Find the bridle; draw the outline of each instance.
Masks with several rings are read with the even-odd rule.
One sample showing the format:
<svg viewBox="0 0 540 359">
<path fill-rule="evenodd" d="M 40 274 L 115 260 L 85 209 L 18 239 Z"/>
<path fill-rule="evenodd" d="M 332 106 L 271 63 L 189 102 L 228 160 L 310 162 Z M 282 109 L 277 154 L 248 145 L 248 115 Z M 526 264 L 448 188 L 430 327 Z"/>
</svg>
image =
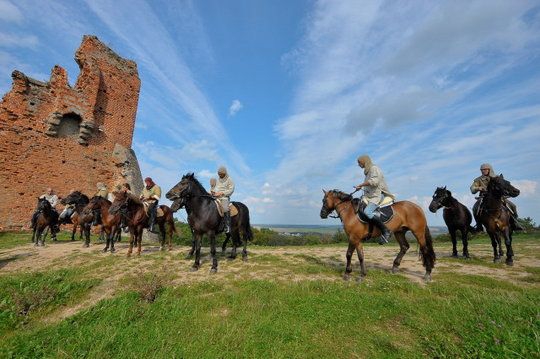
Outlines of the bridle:
<svg viewBox="0 0 540 359">
<path fill-rule="evenodd" d="M 326 211 L 330 212 L 328 214 L 328 217 L 333 218 L 339 218 L 341 221 L 340 209 L 339 211 L 339 206 L 347 202 L 351 202 L 352 201 L 352 195 L 358 191 L 360 190 L 358 189 L 357 189 L 354 191 L 347 195 L 350 197 L 351 197 L 351 200 L 341 200 L 340 198 L 340 202 L 334 205 L 334 209 L 331 211 L 327 208 L 326 203 L 326 201 L 323 203 L 323 207 Z M 332 215 L 330 214 L 334 211 L 338 212 L 337 213 L 337 216 Z M 325 198 L 326 199 L 326 195 Z"/>
</svg>

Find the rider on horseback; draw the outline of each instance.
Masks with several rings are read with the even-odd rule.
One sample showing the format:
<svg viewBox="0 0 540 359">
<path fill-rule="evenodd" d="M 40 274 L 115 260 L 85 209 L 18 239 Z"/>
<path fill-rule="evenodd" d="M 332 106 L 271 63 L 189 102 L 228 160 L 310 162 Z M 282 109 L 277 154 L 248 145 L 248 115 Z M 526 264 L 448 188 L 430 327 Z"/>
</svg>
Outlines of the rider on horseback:
<svg viewBox="0 0 540 359">
<path fill-rule="evenodd" d="M 214 196 L 220 200 L 224 214 L 225 224 L 226 227 L 225 232 L 230 234 L 231 220 L 229 206 L 230 197 L 234 191 L 234 183 L 228 174 L 227 170 L 224 166 L 220 166 L 217 173 L 219 177 L 213 191 L 210 193 Z"/>
<path fill-rule="evenodd" d="M 476 222 L 476 231 L 479 232 L 483 231 L 482 224 L 479 222 L 478 217 L 483 208 L 481 208 L 483 199 L 487 190 L 488 185 L 492 177 L 497 177 L 497 176 L 490 163 L 485 163 L 480 166 L 481 176 L 475 178 L 470 188 L 472 195 L 480 192 L 476 202 L 473 206 L 473 215 Z M 518 221 L 517 209 L 514 203 L 505 198 L 503 202 L 505 206 L 509 211 L 512 217 L 514 230 L 523 230 Z"/>
<path fill-rule="evenodd" d="M 98 182 L 96 186 L 98 190 L 97 191 L 94 195 L 94 197 L 101 197 L 105 199 L 108 199 L 108 192 L 107 187 L 104 183 L 100 182 Z M 97 226 L 95 225 L 101 224 L 101 212 L 98 208 L 93 211 L 93 221 L 92 225 Z"/>
<path fill-rule="evenodd" d="M 161 188 L 156 184 L 153 181 L 150 177 L 146 177 L 144 181 L 146 186 L 144 188 L 142 193 L 140 197 L 142 201 L 149 205 L 148 212 L 149 210 L 149 231 L 154 233 L 154 228 L 157 215 L 158 202 L 161 196 Z"/>
<path fill-rule="evenodd" d="M 40 199 L 44 198 L 51 204 L 52 208 L 52 210 L 58 214 L 57 209 L 56 211 L 55 207 L 58 202 L 58 197 L 54 192 L 52 188 L 47 188 L 47 192 L 39 197 Z M 33 214 L 31 222 L 31 227 L 34 228 L 38 217 L 41 211 L 37 210 Z M 55 229 L 59 229 L 57 224 Z"/>
<path fill-rule="evenodd" d="M 364 189 L 364 194 L 362 200 L 368 203 L 364 209 L 364 213 L 370 220 L 381 232 L 381 236 L 379 240 L 379 244 L 383 244 L 388 243 L 391 233 L 380 218 L 380 214 L 376 210 L 378 207 L 385 194 L 394 197 L 389 191 L 382 172 L 379 167 L 373 164 L 369 156 L 365 155 L 358 157 L 357 161 L 359 166 L 364 169 L 365 178 L 363 183 L 362 183 L 354 187 L 358 190 L 362 188 Z"/>
</svg>

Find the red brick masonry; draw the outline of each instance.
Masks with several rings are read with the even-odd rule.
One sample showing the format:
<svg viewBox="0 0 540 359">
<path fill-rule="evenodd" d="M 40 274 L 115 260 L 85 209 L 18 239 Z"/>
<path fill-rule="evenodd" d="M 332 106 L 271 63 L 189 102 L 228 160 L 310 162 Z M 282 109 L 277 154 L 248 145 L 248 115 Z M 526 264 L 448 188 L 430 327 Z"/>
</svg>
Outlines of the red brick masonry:
<svg viewBox="0 0 540 359">
<path fill-rule="evenodd" d="M 81 70 L 74 87 L 69 87 L 66 70 L 59 66 L 52 68 L 50 81 L 46 83 L 29 78 L 19 71 L 14 71 L 12 88 L 3 98 L 0 107 L 0 230 L 19 229 L 28 226 L 38 196 L 50 186 L 62 197 L 71 189 L 77 189 L 90 196 L 96 192 L 96 182 L 105 182 L 110 189 L 117 183 L 128 180 L 136 190 L 142 187 L 141 175 L 135 155 L 131 148 L 140 87 L 136 62 L 121 58 L 94 36 L 84 36 L 81 45 L 74 56 Z"/>
</svg>

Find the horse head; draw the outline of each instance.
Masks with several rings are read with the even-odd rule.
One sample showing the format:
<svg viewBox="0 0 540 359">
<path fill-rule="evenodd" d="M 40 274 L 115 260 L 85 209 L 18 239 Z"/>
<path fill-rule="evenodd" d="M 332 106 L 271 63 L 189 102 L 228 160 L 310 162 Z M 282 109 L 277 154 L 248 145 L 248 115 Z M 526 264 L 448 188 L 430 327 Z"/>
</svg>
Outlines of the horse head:
<svg viewBox="0 0 540 359">
<path fill-rule="evenodd" d="M 447 191 L 446 186 L 444 187 L 437 187 L 432 198 L 432 200 L 429 206 L 429 210 L 433 213 L 436 213 L 437 210 L 446 205 L 444 204 L 447 199 L 451 197 L 451 193 L 448 189 Z"/>
<path fill-rule="evenodd" d="M 178 197 L 178 198 L 174 200 L 170 208 L 171 208 L 172 212 L 176 212 L 180 209 L 184 207 L 186 204 L 186 197 Z"/>
<path fill-rule="evenodd" d="M 89 201 L 88 197 L 79 191 L 74 191 L 61 200 L 61 204 L 66 205 L 84 205 L 88 204 Z"/>
<path fill-rule="evenodd" d="M 520 190 L 513 186 L 512 186 L 510 182 L 504 179 L 503 174 L 491 178 L 487 187 L 487 192 L 494 195 L 499 196 L 516 197 L 520 194 Z"/>
<path fill-rule="evenodd" d="M 52 206 L 49 201 L 45 198 L 38 198 L 38 201 L 37 210 L 41 212 L 46 213 L 52 210 Z"/>
<path fill-rule="evenodd" d="M 109 213 L 113 215 L 117 214 L 121 211 L 127 210 L 129 205 L 129 197 L 126 191 L 116 191 L 114 193 L 113 191 L 114 200 L 109 208 Z"/>
<path fill-rule="evenodd" d="M 322 207 L 320 213 L 320 217 L 324 219 L 342 203 L 349 201 L 352 201 L 352 195 L 336 190 L 327 191 L 323 190 L 324 194 L 322 201 Z"/>
</svg>

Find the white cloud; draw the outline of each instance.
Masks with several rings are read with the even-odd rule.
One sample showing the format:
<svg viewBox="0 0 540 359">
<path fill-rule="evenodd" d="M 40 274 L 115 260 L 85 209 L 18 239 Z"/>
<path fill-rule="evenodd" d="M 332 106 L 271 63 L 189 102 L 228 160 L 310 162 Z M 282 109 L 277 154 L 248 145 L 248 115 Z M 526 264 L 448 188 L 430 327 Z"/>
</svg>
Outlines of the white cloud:
<svg viewBox="0 0 540 359">
<path fill-rule="evenodd" d="M 3 20 L 8 22 L 12 22 L 19 23 L 23 21 L 23 16 L 20 10 L 13 4 L 9 1 L 5 0 L 0 0 L 0 20 Z"/>
<path fill-rule="evenodd" d="M 39 41 L 37 37 L 33 35 L 21 35 L 9 34 L 0 32 L 0 46 L 5 47 L 18 47 L 35 48 Z"/>
<path fill-rule="evenodd" d="M 237 99 L 236 99 L 232 101 L 232 102 L 229 109 L 229 116 L 232 117 L 236 115 L 243 107 L 242 103 Z"/>
<path fill-rule="evenodd" d="M 516 181 L 512 181 L 512 185 L 520 190 L 520 197 L 529 197 L 535 194 L 536 194 L 536 190 L 538 186 L 538 182 L 530 180 L 514 180 Z"/>
<path fill-rule="evenodd" d="M 197 175 L 200 177 L 209 179 L 213 177 L 216 177 L 216 174 L 213 172 L 206 169 L 202 169 L 204 170 L 199 171 Z"/>
</svg>

